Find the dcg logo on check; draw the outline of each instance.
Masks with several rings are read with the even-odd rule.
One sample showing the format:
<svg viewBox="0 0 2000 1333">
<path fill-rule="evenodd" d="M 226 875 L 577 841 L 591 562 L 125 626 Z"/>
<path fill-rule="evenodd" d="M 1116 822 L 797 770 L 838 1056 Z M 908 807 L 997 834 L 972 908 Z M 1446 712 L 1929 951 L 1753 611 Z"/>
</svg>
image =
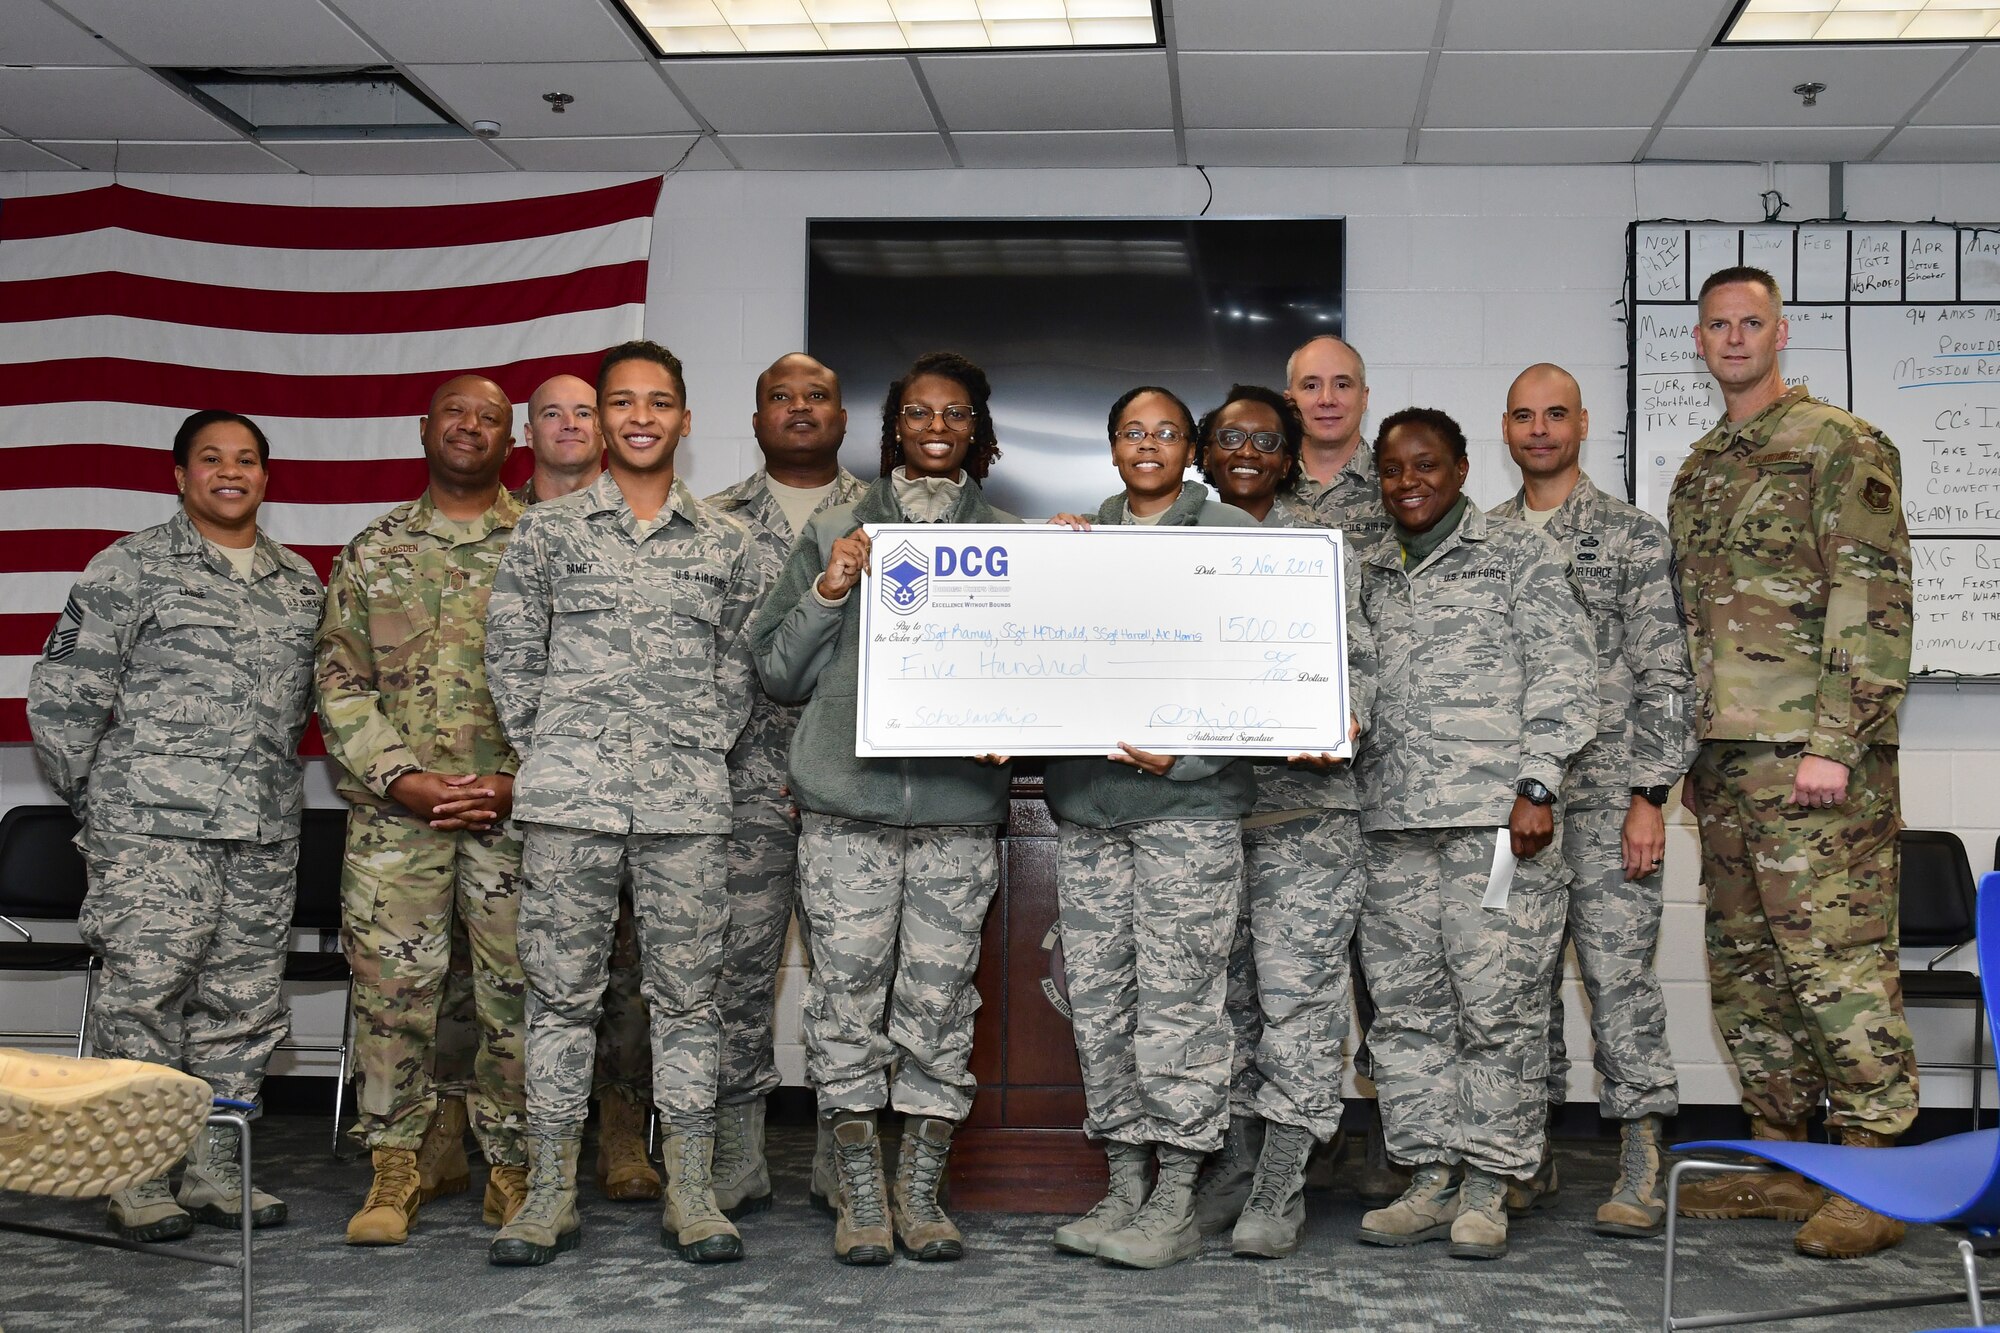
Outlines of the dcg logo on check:
<svg viewBox="0 0 2000 1333">
<path fill-rule="evenodd" d="M 983 548 L 973 545 L 961 547 L 940 546 L 933 549 L 932 573 L 939 578 L 979 578 L 983 577 L 1004 578 L 1008 573 L 1008 553 L 1005 547 L 997 545 Z"/>
</svg>

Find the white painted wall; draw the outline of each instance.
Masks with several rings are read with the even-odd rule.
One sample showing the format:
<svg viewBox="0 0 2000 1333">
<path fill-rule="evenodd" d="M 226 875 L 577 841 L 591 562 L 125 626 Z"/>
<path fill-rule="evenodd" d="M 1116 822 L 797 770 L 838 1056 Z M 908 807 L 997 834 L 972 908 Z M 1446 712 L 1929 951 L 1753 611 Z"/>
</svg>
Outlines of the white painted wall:
<svg viewBox="0 0 2000 1333">
<path fill-rule="evenodd" d="M 1215 169 L 1211 215 L 1339 214 L 1348 217 L 1348 333 L 1368 359 L 1375 417 L 1413 403 L 1441 407 L 1464 422 L 1473 441 L 1472 495 L 1484 505 L 1505 497 L 1518 484 L 1497 433 L 1506 385 L 1521 366 L 1543 359 L 1564 363 L 1581 381 L 1596 426 L 1585 464 L 1604 483 L 1616 483 L 1625 406 L 1624 331 L 1619 321 L 1626 224 L 1641 217 L 1760 219 L 1759 193 L 1775 185 L 1790 203 L 1789 218 L 1821 216 L 1827 209 L 1827 169 L 1811 166 L 1649 165 L 1640 167 L 1273 169 Z M 666 181 L 658 211 L 646 329 L 685 358 L 697 430 L 680 457 L 691 484 L 702 494 L 743 476 L 756 462 L 747 424 L 756 373 L 803 342 L 806 220 L 814 216 L 1188 216 L 1202 209 L 1208 187 L 1193 169 L 887 173 L 688 172 Z M 1904 713 L 1903 775 L 1906 816 L 1912 827 L 1953 829 L 1966 840 L 1975 872 L 1991 868 L 2000 822 L 2000 686 L 1918 684 Z M 1672 1042 L 1688 1103 L 1734 1102 L 1734 1080 L 1708 1016 L 1694 832 L 1680 822 L 1669 831 L 1667 916 L 1658 966 L 1667 988 Z M 540 175 L 438 178 L 124 177 L 131 185 L 217 197 L 292 203 L 440 202 L 549 193 L 623 178 Z M 1844 179 L 1851 217 L 2000 221 L 2000 166 L 1852 166 Z M 0 1026 L 60 1023 L 76 1002 L 68 984 L 0 975 Z M 1912 1011 L 1920 1054 L 1963 1059 L 1971 1018 L 1962 1011 Z M 0 746 L 0 805 L 49 799 L 24 748 Z M 788 1081 L 803 1081 L 796 1020 L 800 985 L 794 954 L 780 990 L 780 1056 Z M 0 196 L 78 188 L 109 179 L 76 175 L 0 174 Z M 318 994 L 299 1005 L 301 1037 L 338 1029 L 338 1001 Z M 1966 1105 L 1965 1076 L 1926 1075 L 1927 1104 Z M 1571 1051 L 1589 1050 L 1578 997 L 1571 988 Z M 1594 1097 L 1587 1061 L 1573 1075 L 1572 1096 Z M 316 772 L 311 799 L 331 804 L 331 786 Z"/>
</svg>

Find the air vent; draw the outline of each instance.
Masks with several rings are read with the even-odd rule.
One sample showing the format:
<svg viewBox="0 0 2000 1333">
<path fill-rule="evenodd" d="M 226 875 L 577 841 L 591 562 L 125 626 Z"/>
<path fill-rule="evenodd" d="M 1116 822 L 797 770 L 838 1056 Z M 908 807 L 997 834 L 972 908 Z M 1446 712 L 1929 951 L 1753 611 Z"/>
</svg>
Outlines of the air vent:
<svg viewBox="0 0 2000 1333">
<path fill-rule="evenodd" d="M 468 137 L 468 132 L 391 66 L 362 67 L 218 68 L 160 69 L 209 109 L 260 140 L 314 139 L 420 139 Z"/>
</svg>

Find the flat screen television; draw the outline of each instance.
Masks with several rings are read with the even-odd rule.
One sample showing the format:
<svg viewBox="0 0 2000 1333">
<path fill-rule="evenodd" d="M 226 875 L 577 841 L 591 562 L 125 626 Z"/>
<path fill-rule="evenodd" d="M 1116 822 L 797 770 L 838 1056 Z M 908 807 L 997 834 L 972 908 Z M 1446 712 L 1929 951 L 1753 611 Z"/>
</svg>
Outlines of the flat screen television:
<svg viewBox="0 0 2000 1333">
<path fill-rule="evenodd" d="M 995 424 L 1002 451 L 986 484 L 988 498 L 1004 509 L 1037 520 L 1059 511 L 1089 512 L 1122 487 L 1110 462 L 1105 418 L 1112 403 L 1129 387 L 1156 383 L 1178 392 L 1198 416 L 1216 405 L 1233 382 L 1283 386 L 1285 360 L 1293 348 L 1318 333 L 1344 333 L 1344 222 L 1338 218 L 1234 219 L 814 219 L 809 224 L 807 347 L 841 375 L 850 425 L 841 460 L 864 480 L 878 476 L 882 395 L 918 354 L 945 347 L 984 366 L 992 383 Z"/>
</svg>

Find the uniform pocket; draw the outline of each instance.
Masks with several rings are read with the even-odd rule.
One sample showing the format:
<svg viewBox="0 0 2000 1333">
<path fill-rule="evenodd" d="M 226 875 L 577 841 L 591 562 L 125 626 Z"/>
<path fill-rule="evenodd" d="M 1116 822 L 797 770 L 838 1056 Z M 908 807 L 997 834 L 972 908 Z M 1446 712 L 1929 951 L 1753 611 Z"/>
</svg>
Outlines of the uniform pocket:
<svg viewBox="0 0 2000 1333">
<path fill-rule="evenodd" d="M 630 663 L 631 636 L 628 617 L 622 614 L 618 582 L 599 576 L 577 576 L 563 579 L 552 592 L 551 607 L 554 618 L 549 643 L 551 671 L 562 673 L 581 673 L 604 670 Z"/>
<path fill-rule="evenodd" d="M 1802 453 L 1785 453 L 1756 459 L 1756 478 L 1744 494 L 1726 532 L 1725 547 L 1745 551 L 1753 560 L 1766 565 L 1792 565 L 1801 546 L 1812 546 L 1811 505 L 1811 468 L 1809 456 Z"/>
</svg>

